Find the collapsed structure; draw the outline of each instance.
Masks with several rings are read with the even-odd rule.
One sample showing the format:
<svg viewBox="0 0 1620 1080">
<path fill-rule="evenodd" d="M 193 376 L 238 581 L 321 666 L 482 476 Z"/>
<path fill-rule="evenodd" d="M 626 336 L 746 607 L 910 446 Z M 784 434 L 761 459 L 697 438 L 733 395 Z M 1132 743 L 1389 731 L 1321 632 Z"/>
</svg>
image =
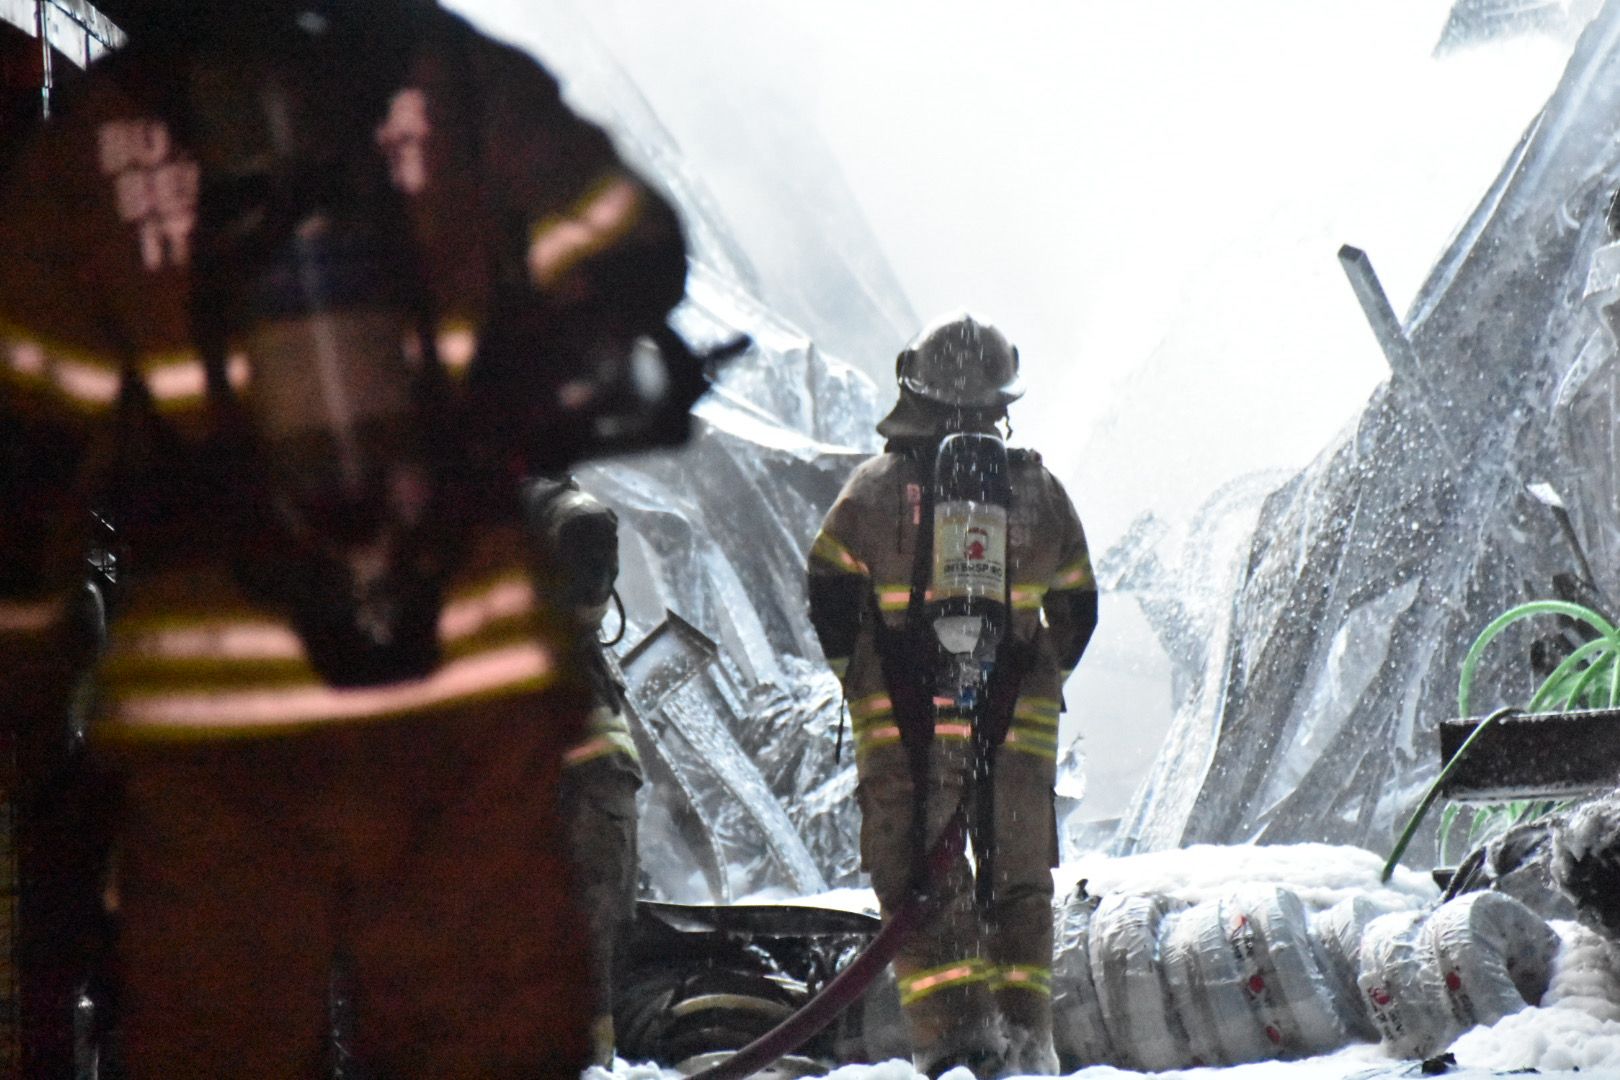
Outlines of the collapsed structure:
<svg viewBox="0 0 1620 1080">
<path fill-rule="evenodd" d="M 1604 214 L 1620 180 L 1620 5 L 1610 2 L 1583 32 L 1561 82 L 1432 272 L 1404 321 L 1394 318 L 1359 252 L 1342 253 L 1393 372 L 1357 420 L 1305 470 L 1262 499 L 1251 539 L 1225 569 L 1219 609 L 1202 613 L 1160 603 L 1145 606 L 1178 666 L 1179 705 L 1169 741 L 1116 838 L 1121 851 L 1197 843 L 1325 841 L 1386 849 L 1438 770 L 1436 730 L 1454 712 L 1458 674 L 1468 645 L 1492 618 L 1521 601 L 1554 594 L 1553 578 L 1577 567 L 1555 516 L 1529 488 L 1548 484 L 1564 501 L 1605 596 L 1620 596 L 1620 484 L 1613 453 L 1620 372 L 1613 341 L 1583 299 L 1593 252 L 1608 240 Z M 1116 588 L 1160 597 L 1180 591 L 1161 576 L 1174 560 L 1154 550 L 1155 530 L 1146 522 L 1104 559 Z M 1474 699 L 1482 706 L 1525 700 L 1531 685 L 1526 632 L 1500 640 L 1475 683 Z M 1226 494 L 1204 526 L 1212 530 L 1255 510 L 1256 499 Z M 1433 859 L 1432 832 L 1410 849 L 1409 862 Z"/>
<path fill-rule="evenodd" d="M 1216 494 L 1194 527 L 1183 572 L 1148 518 L 1101 560 L 1105 588 L 1138 596 L 1176 665 L 1178 715 L 1166 748 L 1115 840 L 1120 853 L 1210 843 L 1323 841 L 1384 850 L 1437 771 L 1435 729 L 1452 714 L 1463 653 L 1485 623 L 1516 602 L 1547 594 L 1577 563 L 1545 494 L 1559 495 L 1596 572 L 1598 596 L 1620 596 L 1620 489 L 1612 454 L 1620 375 L 1615 343 L 1583 301 L 1592 253 L 1608 239 L 1604 213 L 1620 179 L 1620 3 L 1608 3 L 1582 36 L 1562 82 L 1440 261 L 1404 321 L 1388 308 L 1366 255 L 1348 248 L 1340 255 L 1393 373 L 1356 422 L 1308 468 L 1277 487 L 1270 478 L 1241 478 Z M 667 759 L 649 819 L 660 855 L 648 870 L 659 896 L 690 900 L 812 890 L 856 879 L 851 769 L 835 762 L 839 702 L 798 609 L 800 556 L 844 471 L 866 452 L 880 402 L 860 377 L 824 357 L 723 272 L 698 271 L 683 328 L 700 340 L 743 328 L 759 343 L 702 409 L 694 463 L 608 463 L 583 475 L 629 522 L 639 556 L 626 556 L 630 633 L 621 652 L 655 757 Z M 1312 914 L 1278 892 L 1187 910 L 1142 897 L 1108 897 L 1106 925 L 1145 935 L 1198 977 L 1128 971 L 1133 950 L 1090 935 L 1099 901 L 1071 897 L 1060 926 L 1069 987 L 1068 1059 L 1164 1067 L 1323 1051 L 1355 1038 L 1380 1038 L 1402 1054 L 1430 1053 L 1472 1022 L 1487 1022 L 1540 998 L 1556 942 L 1544 921 L 1493 892 L 1459 899 L 1436 913 L 1374 920 L 1359 906 Z M 1285 1003 L 1273 1012 L 1297 1022 L 1264 1024 L 1266 996 L 1234 989 L 1223 1021 L 1205 970 L 1236 948 L 1220 904 L 1254 906 L 1318 1001 L 1314 1029 Z M 1507 637 L 1476 684 L 1476 700 L 1522 700 L 1531 685 L 1526 633 Z M 1463 961 L 1490 969 L 1490 985 L 1453 986 Z M 1420 837 L 1408 861 L 1430 862 L 1433 843 Z M 1110 999 L 1109 1020 L 1072 1015 Z M 1458 926 L 1491 947 L 1457 946 Z M 1227 966 L 1251 981 L 1239 948 Z"/>
</svg>

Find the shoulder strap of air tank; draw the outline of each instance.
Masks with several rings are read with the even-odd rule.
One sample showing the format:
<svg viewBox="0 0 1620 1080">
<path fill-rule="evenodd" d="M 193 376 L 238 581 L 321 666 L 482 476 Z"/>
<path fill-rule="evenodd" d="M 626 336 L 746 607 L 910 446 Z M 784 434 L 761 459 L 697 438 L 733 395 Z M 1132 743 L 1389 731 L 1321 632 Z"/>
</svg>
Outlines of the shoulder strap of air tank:
<svg viewBox="0 0 1620 1080">
<path fill-rule="evenodd" d="M 907 465 L 920 487 L 920 509 L 913 545 L 912 570 L 905 628 L 909 634 L 920 635 L 926 630 L 927 614 L 927 596 L 933 572 L 935 499 L 932 452 L 937 453 L 937 447 L 930 445 L 906 453 Z"/>
</svg>

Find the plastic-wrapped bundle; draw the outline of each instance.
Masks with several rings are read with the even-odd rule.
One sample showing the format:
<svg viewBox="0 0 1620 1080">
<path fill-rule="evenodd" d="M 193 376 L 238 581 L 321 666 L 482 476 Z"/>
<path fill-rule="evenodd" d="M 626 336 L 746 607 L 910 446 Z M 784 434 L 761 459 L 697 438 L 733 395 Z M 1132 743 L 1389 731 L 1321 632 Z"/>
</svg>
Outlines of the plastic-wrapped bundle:
<svg viewBox="0 0 1620 1080">
<path fill-rule="evenodd" d="M 1562 940 L 1562 947 L 1554 962 L 1549 986 L 1541 1001 L 1544 1007 L 1564 1006 L 1581 1010 L 1601 1020 L 1620 1023 L 1620 957 L 1616 957 L 1615 946 L 1589 927 L 1572 921 L 1556 921 L 1551 924 Z"/>
<path fill-rule="evenodd" d="M 1426 1057 L 1446 1047 L 1460 1032 L 1479 1024 L 1491 1024 L 1529 1004 L 1538 1003 L 1547 990 L 1559 942 L 1556 932 L 1523 904 L 1504 894 L 1478 891 L 1450 901 L 1425 918 L 1409 913 L 1380 917 L 1366 929 L 1361 948 L 1359 986 L 1383 1042 L 1401 1056 Z"/>
<path fill-rule="evenodd" d="M 1064 1069 L 1069 1070 L 1115 1060 L 1091 970 L 1089 945 L 1092 926 L 1100 899 L 1086 894 L 1082 885 L 1058 905 L 1055 915 L 1055 939 L 1052 1004 L 1055 1045 Z"/>
<path fill-rule="evenodd" d="M 1171 998 L 1187 1038 L 1193 1065 L 1235 1064 L 1269 1058 L 1274 1052 L 1250 1004 L 1243 964 L 1227 937 L 1227 919 L 1222 902 L 1211 900 L 1173 916 L 1161 931 L 1165 973 Z"/>
<path fill-rule="evenodd" d="M 1339 1013 L 1353 1038 L 1368 1041 L 1378 1041 L 1379 1032 L 1363 1002 L 1357 983 L 1362 938 L 1366 928 L 1381 912 L 1378 907 L 1363 897 L 1351 897 L 1309 917 L 1309 932 L 1322 968 L 1336 1001 Z"/>
<path fill-rule="evenodd" d="M 1500 893 L 1476 891 L 1444 904 L 1427 919 L 1422 932 L 1422 946 L 1426 953 L 1425 984 L 1446 1006 L 1459 1032 L 1479 1024 L 1491 1024 L 1529 1004 L 1539 1004 L 1549 985 L 1552 962 L 1558 951 L 1559 939 L 1552 927 L 1517 900 Z"/>
<path fill-rule="evenodd" d="M 1402 912 L 1378 917 L 1365 928 L 1360 949 L 1358 983 L 1365 1005 L 1382 1041 L 1397 1057 L 1426 1057 L 1439 1050 L 1454 1033 L 1449 1009 L 1427 993 L 1421 972 L 1426 959 L 1420 940 L 1424 916 L 1421 912 Z"/>
<path fill-rule="evenodd" d="M 1166 916 L 1184 905 L 1163 897 L 1116 895 L 1103 900 L 1092 920 L 1089 947 L 1091 970 L 1109 1037 L 1124 1063 L 1142 1070 L 1157 1071 L 1184 1066 L 1191 1059 L 1186 1037 L 1168 1001 L 1159 947 L 1159 930 Z"/>
<path fill-rule="evenodd" d="M 1255 886 L 1191 907 L 1166 896 L 1114 895 L 1100 902 L 1078 891 L 1056 911 L 1054 1014 L 1056 1040 L 1066 1069 L 1110 1061 L 1147 1071 L 1306 1056 L 1334 1051 L 1354 1039 L 1379 1039 L 1398 1057 L 1427 1057 L 1441 1050 L 1466 1028 L 1489 1023 L 1540 999 L 1547 990 L 1560 940 L 1552 927 L 1515 899 L 1499 893 L 1471 893 L 1433 911 L 1378 915 L 1379 906 L 1357 896 L 1311 916 L 1297 895 L 1280 887 Z"/>
<path fill-rule="evenodd" d="M 1308 933 L 1308 916 L 1299 897 L 1287 890 L 1270 886 L 1246 889 L 1225 904 L 1227 938 L 1245 973 L 1244 985 L 1251 1006 L 1276 1057 L 1298 1057 L 1340 1048 L 1350 1039 Z"/>
</svg>

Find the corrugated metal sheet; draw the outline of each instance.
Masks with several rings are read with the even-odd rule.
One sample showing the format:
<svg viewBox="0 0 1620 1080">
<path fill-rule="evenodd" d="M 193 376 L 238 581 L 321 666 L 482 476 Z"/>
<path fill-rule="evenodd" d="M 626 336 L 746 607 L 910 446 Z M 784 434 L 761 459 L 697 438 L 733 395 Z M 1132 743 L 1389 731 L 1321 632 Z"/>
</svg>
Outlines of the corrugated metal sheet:
<svg viewBox="0 0 1620 1080">
<path fill-rule="evenodd" d="M 95 7 L 84 0 L 47 0 L 44 4 L 47 14 L 48 30 L 53 47 L 65 58 L 81 67 L 110 49 L 121 47 L 127 39 L 121 29 Z M 32 36 L 37 36 L 37 11 L 39 4 L 34 0 L 0 0 L 0 20 L 18 28 Z"/>
<path fill-rule="evenodd" d="M 36 15 L 36 0 L 0 0 L 0 19 L 26 32 L 31 36 L 37 36 Z"/>
<path fill-rule="evenodd" d="M 85 28 L 70 15 L 54 3 L 46 3 L 47 31 L 51 45 L 61 56 L 82 69 L 88 62 L 88 34 Z"/>
<path fill-rule="evenodd" d="M 91 45 L 90 55 L 94 56 L 107 49 L 121 47 L 125 41 L 125 35 L 106 15 L 85 0 L 48 0 L 50 5 L 76 22 L 91 40 L 100 44 L 100 50 Z"/>
</svg>

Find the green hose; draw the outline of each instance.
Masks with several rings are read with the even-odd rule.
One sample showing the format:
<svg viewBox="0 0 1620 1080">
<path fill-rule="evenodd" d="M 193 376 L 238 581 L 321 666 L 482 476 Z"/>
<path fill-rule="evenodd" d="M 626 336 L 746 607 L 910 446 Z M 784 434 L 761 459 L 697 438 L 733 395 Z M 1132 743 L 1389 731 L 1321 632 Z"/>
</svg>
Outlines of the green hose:
<svg viewBox="0 0 1620 1080">
<path fill-rule="evenodd" d="M 1523 618 L 1540 614 L 1561 614 L 1587 623 L 1597 629 L 1602 637 L 1620 645 L 1617 629 L 1598 613 L 1582 605 L 1561 601 L 1542 600 L 1516 606 L 1493 620 L 1478 637 L 1465 657 L 1459 682 L 1458 701 L 1458 716 L 1469 716 L 1468 699 L 1474 673 L 1485 647 L 1509 625 Z"/>
<path fill-rule="evenodd" d="M 1513 623 L 1525 618 L 1546 614 L 1561 615 L 1587 624 L 1598 632 L 1599 637 L 1584 643 L 1563 659 L 1543 681 L 1523 711 L 1533 713 L 1559 702 L 1565 710 L 1589 704 L 1585 698 L 1598 678 L 1607 676 L 1607 694 L 1597 691 L 1610 707 L 1620 706 L 1620 630 L 1600 613 L 1580 604 L 1557 600 L 1540 600 L 1519 605 L 1496 617 L 1478 636 L 1464 657 L 1458 687 L 1458 716 L 1467 717 L 1470 713 L 1470 693 L 1475 672 L 1487 646 Z M 1480 723 L 1448 760 L 1407 823 L 1382 871 L 1381 881 L 1387 882 L 1447 779 L 1478 738 L 1501 718 L 1521 711 L 1511 707 L 1497 710 Z M 1456 815 L 1449 812 L 1442 826 L 1442 844 Z"/>
<path fill-rule="evenodd" d="M 1517 708 L 1507 707 L 1492 713 L 1471 732 L 1443 768 L 1410 818 L 1382 871 L 1380 882 L 1387 883 L 1426 814 L 1440 794 L 1442 786 L 1481 734 L 1501 719 L 1521 712 Z"/>
</svg>

